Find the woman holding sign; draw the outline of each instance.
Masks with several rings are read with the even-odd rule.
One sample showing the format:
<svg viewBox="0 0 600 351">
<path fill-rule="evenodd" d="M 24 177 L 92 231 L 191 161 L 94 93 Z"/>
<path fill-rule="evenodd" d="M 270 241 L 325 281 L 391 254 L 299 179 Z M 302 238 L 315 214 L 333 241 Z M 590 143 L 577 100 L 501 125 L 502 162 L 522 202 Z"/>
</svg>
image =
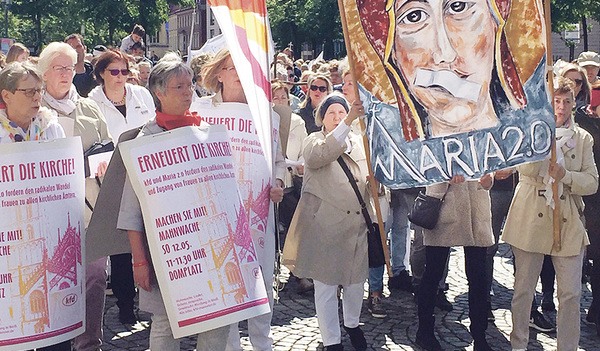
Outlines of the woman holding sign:
<svg viewBox="0 0 600 351">
<path fill-rule="evenodd" d="M 510 339 L 513 350 L 526 350 L 529 338 L 529 321 L 532 298 L 545 255 L 550 255 L 555 269 L 558 287 L 557 340 L 558 350 L 577 350 L 580 333 L 580 304 L 582 268 L 584 251 L 589 242 L 584 225 L 581 220 L 583 212 L 583 203 L 582 196 L 594 194 L 598 186 L 598 173 L 594 161 L 592 136 L 574 123 L 572 113 L 576 103 L 574 82 L 559 76 L 554 83 L 554 107 L 556 123 L 556 136 L 557 162 L 546 160 L 518 166 L 520 178 L 506 221 L 503 233 L 503 240 L 511 245 L 515 259 L 515 283 L 511 309 L 512 313 L 513 328 Z M 552 182 L 558 182 L 560 233 L 560 243 L 556 246 L 553 240 L 553 218 L 554 200 L 552 194 Z"/>
<path fill-rule="evenodd" d="M 144 224 L 140 205 L 129 180 L 125 181 L 117 227 L 128 232 L 133 258 L 134 279 L 140 288 L 139 292 L 140 308 L 152 314 L 152 326 L 150 334 L 150 349 L 158 351 L 180 351 L 180 341 L 174 338 L 169 323 L 159 287 L 157 283 L 145 235 Z M 194 92 L 194 86 L 192 82 L 193 74 L 192 70 L 173 54 L 164 57 L 153 69 L 149 77 L 148 87 L 157 106 L 156 116 L 145 125 L 137 137 L 142 137 L 185 126 L 200 125 L 201 119 L 188 111 Z M 225 326 L 199 334 L 196 347 L 198 351 L 214 351 L 225 350 L 229 326 Z"/>
<path fill-rule="evenodd" d="M 351 109 L 342 94 L 334 93 L 324 98 L 317 109 L 315 120 L 322 130 L 308 136 L 304 142 L 303 155 L 305 162 L 302 194 L 288 232 L 285 245 L 283 263 L 298 277 L 314 278 L 316 312 L 325 350 L 343 350 L 339 325 L 337 289 L 338 285 L 343 285 L 343 296 L 344 328 L 350 336 L 352 344 L 356 350 L 366 350 L 367 345 L 363 332 L 358 326 L 363 296 L 364 283 L 368 274 L 367 245 L 367 226 L 356 194 L 340 162 L 344 162 L 354 178 L 364 202 L 368 204 L 367 179 L 368 172 L 365 154 L 360 137 L 349 135 L 352 123 L 364 113 L 361 101 L 355 101 Z"/>
<path fill-rule="evenodd" d="M 70 45 L 60 42 L 52 42 L 41 52 L 38 67 L 45 85 L 45 91 L 42 95 L 42 105 L 58 113 L 58 120 L 68 136 L 80 136 L 84 154 L 92 148 L 96 148 L 104 143 L 111 143 L 107 124 L 97 104 L 91 99 L 81 97 L 72 83 L 75 72 L 75 65 L 77 61 L 77 52 Z M 86 331 L 74 340 L 76 350 L 87 350 L 100 348 L 102 339 L 102 324 L 104 308 L 107 272 L 106 272 L 107 258 L 103 257 L 86 265 Z M 86 193 L 85 226 L 88 226 L 100 187 L 100 178 L 104 175 L 107 165 L 105 161 L 95 169 L 91 170 L 92 177 L 88 177 L 85 182 Z"/>
<path fill-rule="evenodd" d="M 31 64 L 23 62 L 13 62 L 6 66 L 0 73 L 0 115 L 0 143 L 20 142 L 64 138 L 65 134 L 54 113 L 46 108 L 41 107 L 42 87 L 42 80 L 35 69 Z M 50 350 L 54 351 L 71 350 L 71 340 L 60 343 L 37 350 Z"/>
</svg>

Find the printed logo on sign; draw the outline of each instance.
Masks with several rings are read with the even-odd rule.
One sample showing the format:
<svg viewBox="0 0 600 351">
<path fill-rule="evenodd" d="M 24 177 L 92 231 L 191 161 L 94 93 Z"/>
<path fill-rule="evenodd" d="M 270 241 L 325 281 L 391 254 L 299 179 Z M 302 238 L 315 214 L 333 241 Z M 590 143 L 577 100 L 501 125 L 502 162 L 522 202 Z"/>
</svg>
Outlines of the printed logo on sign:
<svg viewBox="0 0 600 351">
<path fill-rule="evenodd" d="M 256 268 L 254 268 L 252 272 L 255 278 L 255 279 L 259 279 L 261 276 L 260 270 L 257 266 Z"/>
<path fill-rule="evenodd" d="M 74 305 L 77 301 L 77 295 L 73 293 L 68 295 L 63 298 L 62 302 L 64 306 L 69 306 Z"/>
<path fill-rule="evenodd" d="M 265 242 L 264 237 L 260 236 L 258 242 L 260 247 L 263 248 L 265 247 Z"/>
</svg>

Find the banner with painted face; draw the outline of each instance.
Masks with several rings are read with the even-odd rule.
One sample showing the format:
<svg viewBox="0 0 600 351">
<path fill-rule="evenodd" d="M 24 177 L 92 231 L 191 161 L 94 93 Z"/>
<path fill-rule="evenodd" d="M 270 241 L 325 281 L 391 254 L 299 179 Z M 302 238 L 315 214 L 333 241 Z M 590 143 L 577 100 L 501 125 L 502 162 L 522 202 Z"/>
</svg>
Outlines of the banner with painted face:
<svg viewBox="0 0 600 351">
<path fill-rule="evenodd" d="M 543 5 L 541 0 L 430 0 L 425 2 L 404 0 L 343 0 L 360 95 L 367 115 L 367 131 L 370 145 L 372 166 L 377 179 L 391 188 L 406 188 L 449 180 L 458 173 L 468 179 L 476 179 L 487 173 L 519 164 L 544 159 L 550 150 L 555 124 L 545 77 L 546 69 L 546 50 Z"/>
</svg>

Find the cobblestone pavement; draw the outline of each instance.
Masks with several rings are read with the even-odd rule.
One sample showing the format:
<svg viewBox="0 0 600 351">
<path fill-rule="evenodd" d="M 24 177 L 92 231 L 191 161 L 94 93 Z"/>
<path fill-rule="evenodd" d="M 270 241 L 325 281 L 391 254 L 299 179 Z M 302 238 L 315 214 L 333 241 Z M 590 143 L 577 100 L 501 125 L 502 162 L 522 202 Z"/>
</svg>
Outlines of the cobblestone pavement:
<svg viewBox="0 0 600 351">
<path fill-rule="evenodd" d="M 289 275 L 286 270 L 280 278 L 286 285 L 279 295 L 279 302 L 275 304 L 272 325 L 272 336 L 274 340 L 274 350 L 322 350 L 322 346 L 316 318 L 312 293 L 301 295 L 295 291 L 294 281 L 287 282 Z M 406 292 L 390 292 L 386 289 L 388 317 L 384 319 L 372 318 L 367 310 L 365 298 L 361 319 L 362 327 L 370 346 L 369 350 L 420 350 L 414 343 L 417 324 L 417 312 L 413 296 Z M 472 350 L 472 339 L 468 331 L 469 322 L 468 317 L 467 284 L 464 268 L 464 258 L 462 248 L 452 250 L 448 280 L 449 288 L 447 295 L 454 306 L 453 312 L 442 312 L 436 308 L 436 332 L 445 350 Z M 489 325 L 487 333 L 490 344 L 494 350 L 510 350 L 509 335 L 511 328 L 510 300 L 512 296 L 513 272 L 510 250 L 507 244 L 501 244 L 497 256 L 495 257 L 493 311 L 496 321 Z M 106 305 L 103 350 L 144 350 L 148 349 L 149 317 L 148 313 L 138 312 L 141 322 L 131 326 L 122 325 L 118 320 L 118 310 L 114 296 L 107 296 Z M 580 350 L 600 350 L 600 337 L 596 335 L 594 326 L 585 321 L 585 313 L 591 302 L 591 295 L 588 285 L 582 285 L 581 322 Z M 531 331 L 528 350 L 556 350 L 555 334 L 548 335 Z M 243 321 L 240 325 L 243 350 L 252 350 Z M 194 350 L 195 342 L 192 337 L 182 339 L 181 350 Z M 353 349 L 346 334 L 342 331 L 344 347 L 348 350 Z"/>
</svg>

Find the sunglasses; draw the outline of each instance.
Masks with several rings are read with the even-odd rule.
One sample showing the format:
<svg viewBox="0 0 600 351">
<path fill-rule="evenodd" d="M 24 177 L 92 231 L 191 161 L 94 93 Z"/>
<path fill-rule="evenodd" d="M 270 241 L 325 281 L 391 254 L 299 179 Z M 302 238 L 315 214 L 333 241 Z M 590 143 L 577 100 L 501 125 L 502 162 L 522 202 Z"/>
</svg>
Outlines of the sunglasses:
<svg viewBox="0 0 600 351">
<path fill-rule="evenodd" d="M 581 79 L 575 79 L 574 81 L 578 86 L 583 84 L 583 80 Z"/>
<path fill-rule="evenodd" d="M 118 76 L 120 72 L 123 76 L 127 76 L 130 74 L 130 70 L 128 69 L 121 69 L 123 70 L 116 69 L 112 69 L 110 70 L 106 70 L 113 76 Z"/>
<path fill-rule="evenodd" d="M 325 86 L 321 86 L 311 85 L 310 88 L 312 91 L 316 91 L 319 90 L 321 92 L 325 92 L 327 91 L 327 87 Z"/>
</svg>

